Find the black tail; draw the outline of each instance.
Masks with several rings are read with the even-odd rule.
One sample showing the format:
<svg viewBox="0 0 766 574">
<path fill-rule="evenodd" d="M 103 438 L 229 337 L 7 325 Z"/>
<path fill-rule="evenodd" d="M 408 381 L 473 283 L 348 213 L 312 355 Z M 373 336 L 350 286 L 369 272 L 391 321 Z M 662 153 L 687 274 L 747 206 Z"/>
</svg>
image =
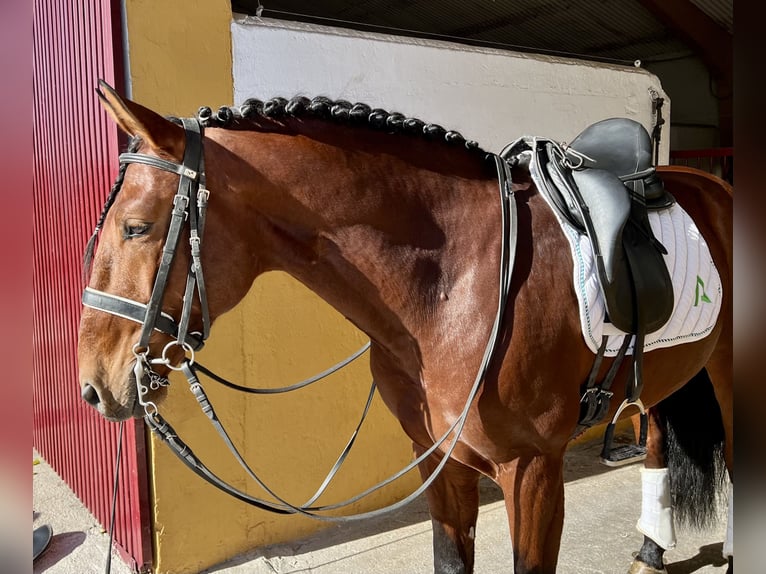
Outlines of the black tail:
<svg viewBox="0 0 766 574">
<path fill-rule="evenodd" d="M 720 409 L 715 397 L 712 382 L 704 368 L 683 387 L 657 405 L 656 409 L 661 425 L 664 429 L 666 463 L 669 471 L 675 518 L 678 524 L 704 529 L 717 522 L 726 474 L 723 452 L 724 434 Z"/>
</svg>

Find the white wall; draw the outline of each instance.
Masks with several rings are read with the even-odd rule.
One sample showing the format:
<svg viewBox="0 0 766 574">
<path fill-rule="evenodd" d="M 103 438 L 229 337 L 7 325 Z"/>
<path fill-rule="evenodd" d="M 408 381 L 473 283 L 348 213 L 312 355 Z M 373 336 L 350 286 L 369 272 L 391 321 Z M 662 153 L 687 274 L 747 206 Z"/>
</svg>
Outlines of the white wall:
<svg viewBox="0 0 766 574">
<path fill-rule="evenodd" d="M 237 105 L 249 97 L 264 99 L 275 96 L 291 97 L 298 94 L 310 97 L 319 95 L 359 102 L 412 116 L 460 131 L 466 138 L 476 140 L 486 150 L 498 152 L 507 143 L 523 135 L 541 135 L 568 142 L 590 123 L 610 117 L 623 116 L 640 121 L 650 132 L 653 126 L 651 90 L 666 98 L 663 114 L 669 118 L 669 101 L 657 77 L 644 70 L 568 59 L 473 47 L 450 43 L 352 31 L 343 29 L 251 17 L 235 17 L 232 28 L 234 98 Z M 668 137 L 663 132 L 660 163 L 667 163 Z"/>
</svg>

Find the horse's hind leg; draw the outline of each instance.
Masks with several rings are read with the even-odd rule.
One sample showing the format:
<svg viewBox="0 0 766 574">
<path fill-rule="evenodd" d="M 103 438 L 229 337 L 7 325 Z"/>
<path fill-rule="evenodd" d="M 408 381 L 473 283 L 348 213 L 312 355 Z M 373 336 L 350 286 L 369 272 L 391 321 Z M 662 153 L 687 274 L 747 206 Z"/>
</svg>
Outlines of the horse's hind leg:
<svg viewBox="0 0 766 574">
<path fill-rule="evenodd" d="M 555 574 L 563 526 L 564 510 L 563 451 L 552 454 L 529 456 L 522 456 L 503 468 L 497 480 L 503 490 L 513 546 L 514 574 Z"/>
<path fill-rule="evenodd" d="M 666 547 L 675 543 L 675 537 L 673 529 L 672 509 L 670 508 L 669 491 L 665 493 L 667 506 L 659 500 L 660 496 L 652 496 L 646 490 L 654 490 L 654 494 L 663 487 L 669 489 L 666 476 L 667 472 L 664 450 L 664 440 L 656 409 L 651 408 L 647 410 L 648 418 L 647 451 L 642 478 L 644 497 L 642 504 L 642 515 L 639 521 L 639 529 L 644 535 L 644 541 L 629 570 L 629 574 L 655 574 L 666 573 L 663 558 Z M 654 539 L 665 539 L 662 546 Z M 659 516 L 662 512 L 667 513 L 664 517 Z"/>
<path fill-rule="evenodd" d="M 684 387 L 649 410 L 649 431 L 647 441 L 647 456 L 642 474 L 642 510 L 637 527 L 645 536 L 644 543 L 630 569 L 630 574 L 653 574 L 665 572 L 662 557 L 665 550 L 675 544 L 674 521 L 689 524 L 699 529 L 706 527 L 716 521 L 715 503 L 722 480 L 724 443 L 729 441 L 725 403 L 722 398 L 725 394 L 725 387 L 717 390 L 706 370 L 702 370 Z M 671 474 L 673 478 L 673 505 L 671 509 Z"/>
<path fill-rule="evenodd" d="M 473 572 L 475 527 L 478 514 L 479 500 L 479 491 L 478 484 L 480 475 L 477 471 L 451 459 L 446 464 L 439 475 L 426 491 L 432 522 L 433 536 L 434 574 L 469 574 Z M 418 466 L 424 480 L 432 474 L 440 459 L 431 456 Z M 414 444 L 415 453 L 419 456 L 425 449 Z"/>
</svg>

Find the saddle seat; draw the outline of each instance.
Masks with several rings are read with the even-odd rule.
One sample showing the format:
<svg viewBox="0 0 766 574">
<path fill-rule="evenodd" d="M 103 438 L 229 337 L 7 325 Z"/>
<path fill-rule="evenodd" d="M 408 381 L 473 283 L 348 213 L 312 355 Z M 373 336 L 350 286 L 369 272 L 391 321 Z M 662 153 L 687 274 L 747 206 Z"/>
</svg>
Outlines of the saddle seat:
<svg viewBox="0 0 766 574">
<path fill-rule="evenodd" d="M 674 203 L 674 199 L 664 188 L 662 182 L 656 174 L 652 165 L 651 139 L 645 128 L 638 122 L 625 118 L 612 118 L 592 124 L 574 139 L 569 147 L 584 156 L 583 167 L 606 171 L 613 174 L 631 190 L 636 192 L 636 185 L 643 185 L 643 193 L 648 209 L 657 209 L 668 207 Z M 615 185 L 614 180 L 610 180 L 610 187 L 618 194 L 623 191 Z M 587 169 L 581 173 L 588 174 Z"/>
</svg>

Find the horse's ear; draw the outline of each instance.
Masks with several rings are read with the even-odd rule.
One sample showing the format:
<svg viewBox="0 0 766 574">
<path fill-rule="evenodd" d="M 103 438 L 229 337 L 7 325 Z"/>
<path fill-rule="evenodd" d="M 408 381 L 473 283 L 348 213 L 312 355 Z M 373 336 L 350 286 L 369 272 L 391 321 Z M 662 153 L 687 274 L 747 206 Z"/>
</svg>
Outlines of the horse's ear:
<svg viewBox="0 0 766 574">
<path fill-rule="evenodd" d="M 183 128 L 166 119 L 157 113 L 126 98 L 121 98 L 112 87 L 102 80 L 99 80 L 99 87 L 96 91 L 101 103 L 105 109 L 123 131 L 132 136 L 140 137 L 155 150 L 163 150 L 178 160 L 182 160 L 185 140 Z"/>
</svg>

